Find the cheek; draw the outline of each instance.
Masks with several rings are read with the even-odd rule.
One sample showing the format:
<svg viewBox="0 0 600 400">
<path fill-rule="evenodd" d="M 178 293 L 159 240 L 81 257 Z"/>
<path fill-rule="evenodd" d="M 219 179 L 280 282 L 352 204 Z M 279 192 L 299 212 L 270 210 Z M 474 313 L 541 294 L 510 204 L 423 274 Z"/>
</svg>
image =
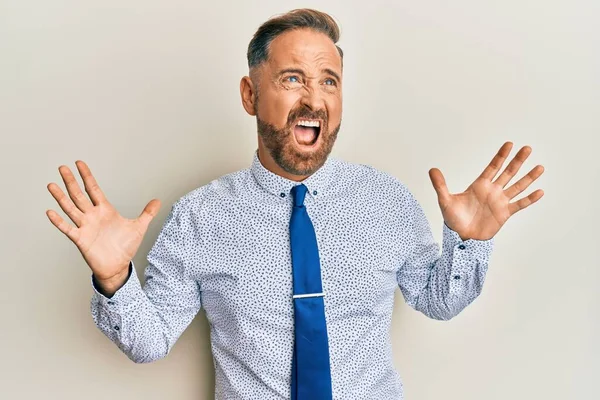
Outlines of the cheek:
<svg viewBox="0 0 600 400">
<path fill-rule="evenodd" d="M 340 123 L 342 111 L 342 103 L 341 98 L 337 99 L 337 97 L 334 101 L 330 102 L 328 106 L 329 118 L 329 128 L 332 129 L 336 127 Z"/>
<path fill-rule="evenodd" d="M 284 127 L 287 123 L 289 114 L 295 103 L 295 96 L 285 93 L 273 96 L 266 98 L 261 96 L 259 100 L 258 109 L 259 116 L 262 120 L 271 124 L 280 129 Z"/>
</svg>

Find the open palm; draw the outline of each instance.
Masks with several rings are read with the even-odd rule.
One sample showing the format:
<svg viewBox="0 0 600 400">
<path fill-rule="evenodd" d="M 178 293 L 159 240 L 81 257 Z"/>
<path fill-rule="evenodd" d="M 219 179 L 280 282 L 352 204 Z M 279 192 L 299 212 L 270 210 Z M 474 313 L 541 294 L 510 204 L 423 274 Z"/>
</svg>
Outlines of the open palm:
<svg viewBox="0 0 600 400">
<path fill-rule="evenodd" d="M 544 172 L 543 166 L 537 165 L 529 173 L 509 187 L 505 188 L 509 181 L 516 175 L 523 163 L 530 156 L 532 148 L 524 145 L 496 180 L 492 181 L 508 156 L 513 146 L 512 142 L 505 142 L 501 148 L 480 176 L 462 193 L 450 194 L 443 176 L 440 170 L 436 168 L 430 169 L 429 173 L 432 184 L 438 196 L 438 201 L 445 223 L 452 229 L 458 233 L 463 240 L 472 239 L 487 240 L 493 237 L 512 215 L 539 200 L 544 194 L 543 190 L 539 189 L 519 200 L 512 203 L 510 201 L 522 192 Z"/>
<path fill-rule="evenodd" d="M 46 213 L 51 222 L 75 244 L 98 280 L 108 280 L 128 269 L 129 261 L 133 258 L 139 247 L 148 228 L 149 224 L 160 208 L 160 200 L 154 199 L 148 203 L 137 219 L 128 219 L 121 216 L 105 197 L 88 167 L 83 161 L 77 161 L 76 165 L 83 180 L 89 199 L 84 195 L 69 168 L 65 166 L 58 167 L 69 195 L 68 198 L 56 183 L 50 183 L 47 187 L 62 209 L 69 217 L 76 226 L 71 225 L 52 210 L 47 210 Z"/>
</svg>

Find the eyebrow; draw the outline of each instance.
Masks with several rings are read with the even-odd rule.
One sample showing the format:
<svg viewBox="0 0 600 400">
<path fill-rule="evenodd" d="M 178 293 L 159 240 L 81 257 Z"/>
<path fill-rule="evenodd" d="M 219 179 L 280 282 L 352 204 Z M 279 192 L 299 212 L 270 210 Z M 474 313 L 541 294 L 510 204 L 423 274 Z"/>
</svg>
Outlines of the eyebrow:
<svg viewBox="0 0 600 400">
<path fill-rule="evenodd" d="M 295 73 L 304 76 L 306 76 L 305 72 L 301 69 L 295 68 L 287 68 L 282 70 L 276 75 L 279 77 L 287 73 Z M 339 81 L 341 81 L 340 75 L 336 73 L 336 72 L 329 68 L 323 68 L 321 72 L 328 74 L 334 77 Z"/>
</svg>

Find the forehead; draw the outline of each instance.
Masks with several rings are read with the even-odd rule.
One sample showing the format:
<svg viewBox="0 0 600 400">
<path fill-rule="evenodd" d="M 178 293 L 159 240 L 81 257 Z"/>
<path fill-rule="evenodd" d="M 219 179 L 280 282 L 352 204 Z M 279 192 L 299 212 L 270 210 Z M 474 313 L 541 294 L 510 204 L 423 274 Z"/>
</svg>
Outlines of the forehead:
<svg viewBox="0 0 600 400">
<path fill-rule="evenodd" d="M 296 29 L 282 34 L 275 38 L 271 43 L 269 49 L 269 57 L 268 64 L 271 70 L 275 72 L 280 69 L 287 68 L 291 66 L 299 66 L 308 69 L 314 68 L 316 69 L 329 68 L 341 75 L 341 57 L 334 43 L 328 36 L 323 33 L 308 29 Z"/>
</svg>

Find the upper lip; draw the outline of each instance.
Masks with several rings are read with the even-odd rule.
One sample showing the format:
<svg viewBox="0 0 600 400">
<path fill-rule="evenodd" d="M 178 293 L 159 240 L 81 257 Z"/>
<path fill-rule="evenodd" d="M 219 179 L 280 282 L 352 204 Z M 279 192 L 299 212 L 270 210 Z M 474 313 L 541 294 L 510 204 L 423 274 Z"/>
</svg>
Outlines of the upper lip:
<svg viewBox="0 0 600 400">
<path fill-rule="evenodd" d="M 317 121 L 321 123 L 322 123 L 322 119 L 319 119 L 307 118 L 300 117 L 295 120 L 295 125 L 296 125 L 301 121 Z"/>
</svg>

